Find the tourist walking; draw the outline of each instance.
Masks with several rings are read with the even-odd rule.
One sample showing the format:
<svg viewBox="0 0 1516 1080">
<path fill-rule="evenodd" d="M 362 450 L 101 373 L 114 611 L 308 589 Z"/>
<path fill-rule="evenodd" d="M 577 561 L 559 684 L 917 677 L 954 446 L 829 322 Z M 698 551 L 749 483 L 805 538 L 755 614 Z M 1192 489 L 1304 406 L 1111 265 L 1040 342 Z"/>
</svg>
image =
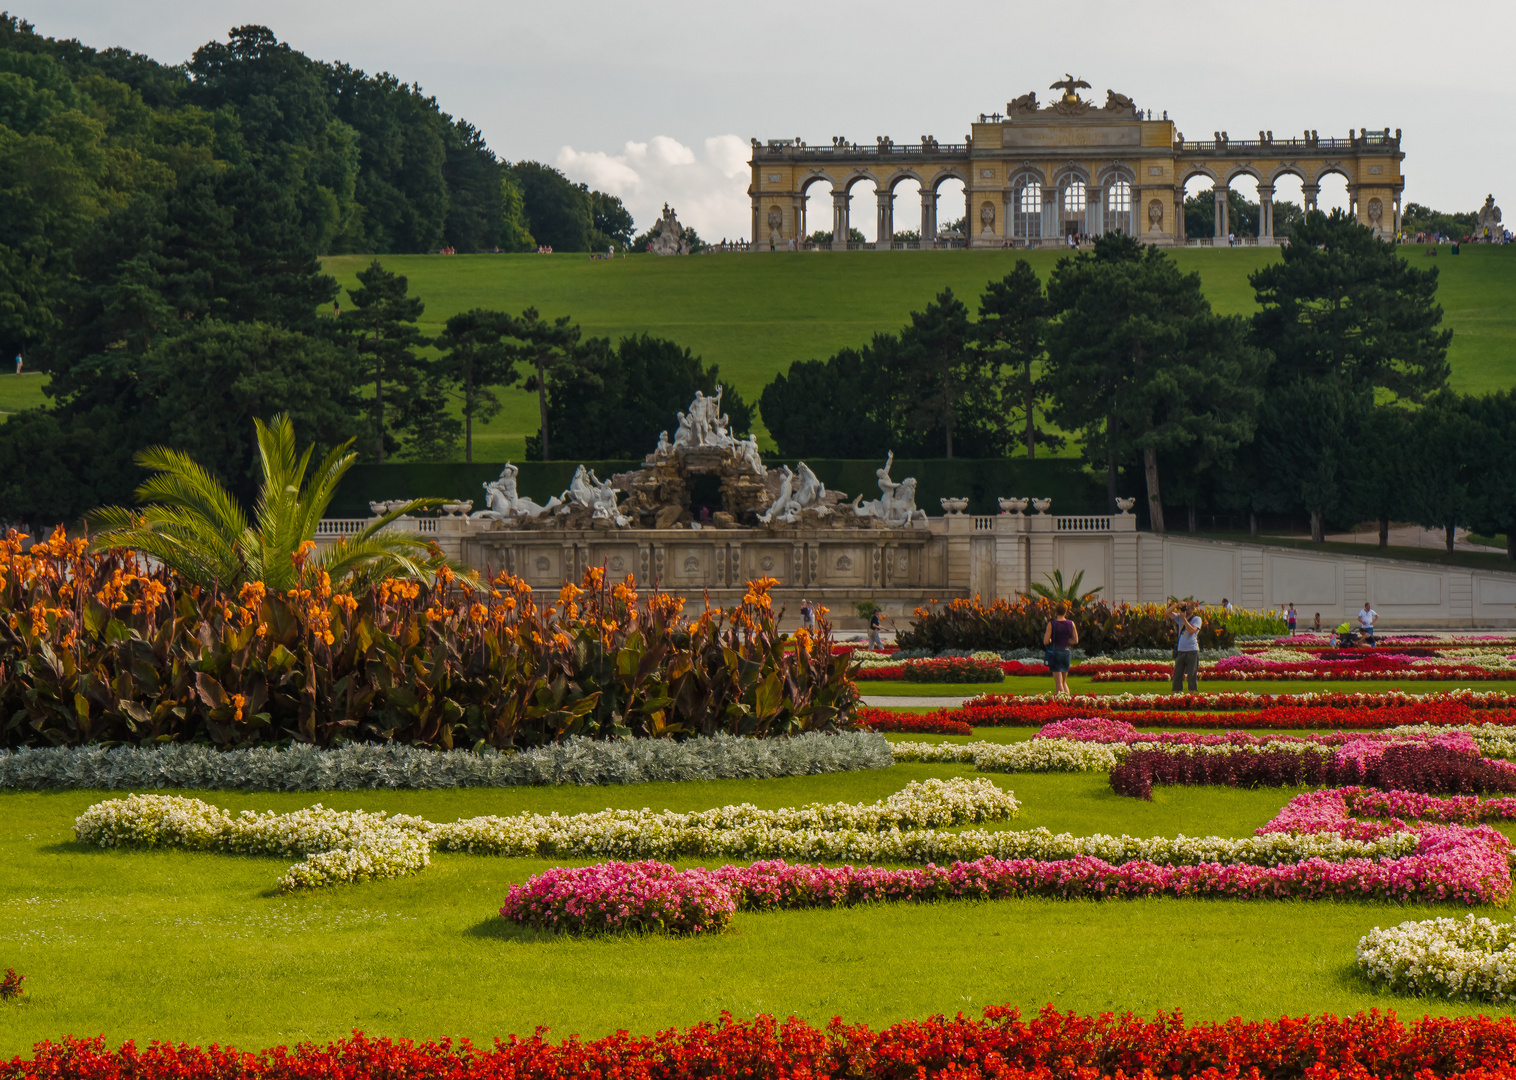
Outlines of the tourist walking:
<svg viewBox="0 0 1516 1080">
<path fill-rule="evenodd" d="M 1370 603 L 1366 600 L 1362 610 L 1358 613 L 1359 629 L 1367 644 L 1371 646 L 1375 645 L 1375 626 L 1378 616 L 1378 612 L 1372 609 Z"/>
<path fill-rule="evenodd" d="M 1314 624 L 1313 629 L 1314 633 L 1319 634 L 1321 631 L 1321 616 L 1318 611 L 1314 616 Z"/>
<path fill-rule="evenodd" d="M 1059 601 L 1055 616 L 1046 626 L 1044 634 L 1045 662 L 1055 681 L 1055 694 L 1070 695 L 1067 679 L 1071 661 L 1071 647 L 1079 642 L 1077 627 L 1068 616 L 1071 609 L 1070 601 Z"/>
<path fill-rule="evenodd" d="M 876 607 L 870 615 L 869 624 L 869 633 L 868 642 L 871 649 L 878 650 L 882 649 L 881 630 L 881 616 L 879 611 Z"/>
<path fill-rule="evenodd" d="M 1203 623 L 1198 604 L 1192 600 L 1183 603 L 1172 602 L 1165 615 L 1177 623 L 1178 639 L 1175 650 L 1171 689 L 1172 694 L 1180 692 L 1183 682 L 1187 679 L 1190 693 L 1197 692 L 1199 657 L 1198 636 Z"/>
<path fill-rule="evenodd" d="M 19 376 L 22 374 L 23 364 L 23 358 L 22 354 L 18 353 L 15 359 L 15 374 Z"/>
<path fill-rule="evenodd" d="M 1289 634 L 1293 637 L 1296 633 L 1298 614 L 1292 601 L 1288 607 L 1286 614 L 1286 620 Z"/>
<path fill-rule="evenodd" d="M 809 600 L 803 598 L 801 603 L 800 610 L 801 627 L 810 633 L 814 633 L 815 629 L 815 621 L 814 610 Z"/>
</svg>

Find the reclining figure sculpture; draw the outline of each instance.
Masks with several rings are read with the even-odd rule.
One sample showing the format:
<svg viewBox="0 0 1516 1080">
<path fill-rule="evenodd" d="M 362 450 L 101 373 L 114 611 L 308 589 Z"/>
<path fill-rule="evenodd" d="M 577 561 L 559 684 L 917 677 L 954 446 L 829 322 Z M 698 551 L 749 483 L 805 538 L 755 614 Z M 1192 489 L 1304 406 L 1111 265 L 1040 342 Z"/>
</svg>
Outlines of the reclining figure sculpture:
<svg viewBox="0 0 1516 1080">
<path fill-rule="evenodd" d="M 860 517 L 876 517 L 888 526 L 903 528 L 926 523 L 926 513 L 915 506 L 916 478 L 912 477 L 896 483 L 890 477 L 894 451 L 890 451 L 884 467 L 875 471 L 882 497 L 862 503 L 862 495 L 855 497 L 852 505 L 855 514 Z"/>
<path fill-rule="evenodd" d="M 499 478 L 482 484 L 486 494 L 486 509 L 474 512 L 471 517 L 477 519 L 506 520 L 521 517 L 534 518 L 559 505 L 559 498 L 553 498 L 544 506 L 519 495 L 516 480 L 520 469 L 507 461 L 503 468 Z"/>
</svg>

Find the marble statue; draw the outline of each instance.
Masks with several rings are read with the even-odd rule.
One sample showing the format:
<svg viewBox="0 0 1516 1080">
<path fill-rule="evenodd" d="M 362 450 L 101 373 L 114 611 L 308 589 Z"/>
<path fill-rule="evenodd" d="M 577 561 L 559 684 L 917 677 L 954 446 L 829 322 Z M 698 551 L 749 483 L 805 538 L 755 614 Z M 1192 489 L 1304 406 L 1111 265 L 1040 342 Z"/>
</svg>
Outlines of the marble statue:
<svg viewBox="0 0 1516 1080">
<path fill-rule="evenodd" d="M 862 494 L 855 498 L 852 505 L 855 515 L 862 517 L 875 517 L 891 527 L 908 527 L 917 522 L 925 523 L 926 513 L 915 506 L 916 478 L 908 478 L 901 482 L 894 482 L 890 475 L 893 459 L 893 451 L 889 451 L 885 465 L 875 472 L 881 494 L 881 498 L 862 502 Z"/>
<path fill-rule="evenodd" d="M 798 472 L 791 471 L 787 465 L 781 467 L 782 477 L 780 492 L 764 514 L 760 515 L 758 520 L 766 525 L 776 521 L 787 524 L 797 521 L 802 511 L 808 509 L 815 509 L 819 516 L 825 516 L 829 511 L 821 502 L 826 493 L 825 487 L 805 463 L 801 462 L 798 467 Z"/>
<path fill-rule="evenodd" d="M 482 484 L 486 499 L 486 509 L 474 512 L 471 517 L 477 519 L 506 520 L 523 517 L 534 518 L 560 505 L 560 500 L 554 496 L 545 506 L 519 495 L 517 484 L 519 468 L 508 462 L 503 467 L 499 478 Z"/>
<path fill-rule="evenodd" d="M 750 434 L 744 439 L 737 440 L 735 446 L 736 455 L 743 466 L 751 469 L 757 476 L 762 477 L 766 475 L 766 470 L 761 461 L 756 435 Z"/>
<path fill-rule="evenodd" d="M 700 448 L 735 449 L 738 441 L 729 432 L 730 420 L 728 415 L 721 413 L 720 404 L 725 389 L 718 383 L 715 395 L 709 397 L 698 389 L 687 413 L 678 413 L 679 424 L 674 441 L 674 447 L 686 449 Z"/>
<path fill-rule="evenodd" d="M 673 452 L 674 446 L 669 440 L 669 435 L 666 428 L 660 432 L 659 440 L 654 452 L 656 458 L 666 458 Z"/>
<path fill-rule="evenodd" d="M 618 490 L 607 481 L 600 480 L 593 470 L 582 464 L 577 467 L 568 489 L 563 492 L 557 512 L 561 514 L 569 514 L 575 507 L 591 509 L 591 520 L 609 520 L 619 527 L 624 527 L 630 523 L 630 519 L 620 513 L 617 503 Z"/>
</svg>

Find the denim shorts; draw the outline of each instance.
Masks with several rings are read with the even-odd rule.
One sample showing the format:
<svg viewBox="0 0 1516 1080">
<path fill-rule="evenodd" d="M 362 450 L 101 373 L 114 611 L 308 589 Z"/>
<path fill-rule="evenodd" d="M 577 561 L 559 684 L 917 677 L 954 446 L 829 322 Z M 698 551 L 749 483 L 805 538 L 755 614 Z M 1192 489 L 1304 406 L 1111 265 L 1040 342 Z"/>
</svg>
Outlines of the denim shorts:
<svg viewBox="0 0 1516 1080">
<path fill-rule="evenodd" d="M 1070 669 L 1071 653 L 1069 649 L 1052 648 L 1049 653 L 1051 660 L 1049 667 L 1050 673 L 1067 673 Z"/>
</svg>

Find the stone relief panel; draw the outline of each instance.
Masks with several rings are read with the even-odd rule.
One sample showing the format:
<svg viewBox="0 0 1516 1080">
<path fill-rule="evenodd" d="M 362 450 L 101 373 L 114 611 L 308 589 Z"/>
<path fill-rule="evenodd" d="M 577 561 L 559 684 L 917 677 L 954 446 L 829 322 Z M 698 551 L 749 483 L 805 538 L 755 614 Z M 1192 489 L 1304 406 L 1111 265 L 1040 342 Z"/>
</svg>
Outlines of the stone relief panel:
<svg viewBox="0 0 1516 1080">
<path fill-rule="evenodd" d="M 837 585 L 862 585 L 867 583 L 870 564 L 871 548 L 862 545 L 823 544 L 818 558 L 819 584 L 826 586 Z"/>
<path fill-rule="evenodd" d="M 796 568 L 792 544 L 763 543 L 759 544 L 745 544 L 742 550 L 742 569 L 744 581 L 766 576 L 778 580 L 783 586 L 796 582 Z"/>
<path fill-rule="evenodd" d="M 530 586 L 556 589 L 564 581 L 566 568 L 563 549 L 557 545 L 526 545 L 520 549 L 522 555 L 518 565 L 522 567 L 520 575 Z"/>
<path fill-rule="evenodd" d="M 1271 604 L 1294 602 L 1299 610 L 1308 607 L 1332 607 L 1339 603 L 1338 565 L 1334 561 L 1308 559 L 1289 556 L 1277 556 L 1269 554 L 1266 565 L 1269 579 L 1268 592 Z"/>
<path fill-rule="evenodd" d="M 669 544 L 667 550 L 666 573 L 671 586 L 700 586 L 717 583 L 714 566 L 714 550 L 710 544 Z"/>
<path fill-rule="evenodd" d="M 605 566 L 608 581 L 613 583 L 623 581 L 630 573 L 635 577 L 641 566 L 638 546 L 631 544 L 606 544 L 591 546 L 587 566 Z"/>
<path fill-rule="evenodd" d="M 1442 578 L 1440 574 L 1374 567 L 1369 582 L 1370 598 L 1376 607 L 1380 605 L 1391 606 L 1440 605 L 1443 601 Z"/>
</svg>

